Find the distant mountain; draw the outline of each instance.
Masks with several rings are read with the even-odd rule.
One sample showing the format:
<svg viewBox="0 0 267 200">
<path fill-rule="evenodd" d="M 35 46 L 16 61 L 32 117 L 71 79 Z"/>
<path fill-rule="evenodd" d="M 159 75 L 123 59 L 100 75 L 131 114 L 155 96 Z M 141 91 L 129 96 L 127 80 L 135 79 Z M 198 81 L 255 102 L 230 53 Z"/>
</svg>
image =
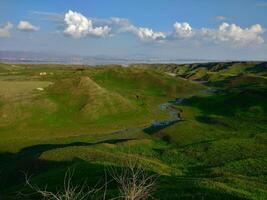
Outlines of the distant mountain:
<svg viewBox="0 0 267 200">
<path fill-rule="evenodd" d="M 208 62 L 211 60 L 197 59 L 165 59 L 149 57 L 143 54 L 139 54 L 128 56 L 114 56 L 104 55 L 90 56 L 70 55 L 66 54 L 64 55 L 55 53 L 39 52 L 34 52 L 12 51 L 0 51 L 0 61 L 10 63 L 47 63 L 70 64 L 94 64 L 92 65 L 99 64 L 120 64 L 125 65 L 133 63 L 193 63 Z"/>
<path fill-rule="evenodd" d="M 73 57 L 50 53 L 36 52 L 32 52 L 14 51 L 0 51 L 0 60 L 1 60 L 9 62 L 47 62 L 50 63 L 48 62 L 62 63 L 60 62 L 70 61 L 72 58 Z"/>
</svg>

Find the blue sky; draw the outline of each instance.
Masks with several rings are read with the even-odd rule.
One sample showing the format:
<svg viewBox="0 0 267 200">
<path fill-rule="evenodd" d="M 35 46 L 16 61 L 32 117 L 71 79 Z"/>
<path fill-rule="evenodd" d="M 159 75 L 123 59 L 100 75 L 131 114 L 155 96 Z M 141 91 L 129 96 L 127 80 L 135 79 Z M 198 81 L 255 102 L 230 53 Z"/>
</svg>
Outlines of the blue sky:
<svg viewBox="0 0 267 200">
<path fill-rule="evenodd" d="M 47 52 L 87 55 L 127 56 L 142 55 L 155 58 L 218 59 L 256 59 L 267 60 L 267 35 L 265 30 L 267 26 L 267 0 L 149 0 L 44 0 L 0 0 L 0 50 Z"/>
</svg>

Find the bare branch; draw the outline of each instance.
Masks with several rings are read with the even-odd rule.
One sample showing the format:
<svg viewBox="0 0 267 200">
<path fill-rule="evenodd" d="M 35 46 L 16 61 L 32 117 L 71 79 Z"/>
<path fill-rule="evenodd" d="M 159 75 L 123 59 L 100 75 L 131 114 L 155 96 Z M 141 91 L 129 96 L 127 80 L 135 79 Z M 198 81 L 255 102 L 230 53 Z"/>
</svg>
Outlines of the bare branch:
<svg viewBox="0 0 267 200">
<path fill-rule="evenodd" d="M 154 192 L 155 188 L 156 176 L 154 175 L 149 175 L 141 166 L 138 160 L 130 160 L 126 161 L 125 166 L 122 170 L 123 171 L 119 172 L 113 168 L 111 168 L 110 173 L 114 180 L 119 184 L 119 188 L 120 196 L 114 199 L 135 200 L 143 200 L 147 199 L 152 196 L 153 191 Z"/>
</svg>

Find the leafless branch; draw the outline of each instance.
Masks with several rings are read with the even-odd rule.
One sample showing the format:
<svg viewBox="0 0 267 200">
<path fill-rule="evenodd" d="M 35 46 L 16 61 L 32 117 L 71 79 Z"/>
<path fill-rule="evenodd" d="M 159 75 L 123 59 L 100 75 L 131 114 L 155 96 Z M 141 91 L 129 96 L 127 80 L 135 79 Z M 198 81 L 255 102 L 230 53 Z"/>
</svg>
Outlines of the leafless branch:
<svg viewBox="0 0 267 200">
<path fill-rule="evenodd" d="M 147 199 L 152 196 L 153 193 L 155 189 L 156 176 L 154 175 L 149 175 L 141 166 L 138 160 L 128 160 L 130 161 L 126 161 L 125 165 L 121 172 L 118 171 L 113 168 L 111 168 L 110 173 L 114 180 L 119 184 L 119 188 L 120 196 L 115 198 L 116 199 L 133 200 L 143 200 Z"/>
</svg>

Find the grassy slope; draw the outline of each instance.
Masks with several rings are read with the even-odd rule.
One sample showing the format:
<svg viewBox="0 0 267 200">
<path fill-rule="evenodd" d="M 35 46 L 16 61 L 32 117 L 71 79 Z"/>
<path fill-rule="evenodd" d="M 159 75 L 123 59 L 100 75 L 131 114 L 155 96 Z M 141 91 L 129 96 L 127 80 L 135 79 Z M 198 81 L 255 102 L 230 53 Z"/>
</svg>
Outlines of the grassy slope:
<svg viewBox="0 0 267 200">
<path fill-rule="evenodd" d="M 3 181 L 0 188 L 4 188 L 8 193 L 19 189 L 22 180 L 18 170 L 28 170 L 35 175 L 34 181 L 40 184 L 49 183 L 52 188 L 61 183 L 66 167 L 75 166 L 77 173 L 75 180 L 82 183 L 83 177 L 90 177 L 89 182 L 93 183 L 99 178 L 103 177 L 103 166 L 112 164 L 118 166 L 126 159 L 133 158 L 139 158 L 144 167 L 157 173 L 161 174 L 157 196 L 164 199 L 180 198 L 185 199 L 244 199 L 264 199 L 266 195 L 266 169 L 262 166 L 266 166 L 266 105 L 265 98 L 266 84 L 264 64 L 258 63 L 225 64 L 192 65 L 178 66 L 174 65 L 143 66 L 134 66 L 127 68 L 112 66 L 85 69 L 79 66 L 73 68 L 62 66 L 19 66 L 11 70 L 5 65 L 6 73 L 1 76 L 1 80 L 11 83 L 15 81 L 28 81 L 37 87 L 33 81 L 54 82 L 43 91 L 26 90 L 27 98 L 14 99 L 16 97 L 1 98 L 0 111 L 1 115 L 11 114 L 1 125 L 0 157 L 1 161 L 0 168 L 6 172 L 2 177 Z M 186 101 L 177 107 L 182 110 L 183 121 L 165 129 L 161 130 L 153 135 L 148 135 L 140 128 L 154 120 L 168 118 L 168 113 L 161 111 L 157 105 L 177 97 L 187 97 Z M 206 85 L 216 88 L 217 93 L 213 94 L 198 92 L 208 87 L 182 79 L 169 76 L 163 72 L 171 72 L 193 80 L 207 81 Z M 39 72 L 49 72 L 48 76 L 40 76 Z"/>
<path fill-rule="evenodd" d="M 20 87 L 24 89 L 24 95 L 26 98 L 16 95 L 12 96 L 8 99 L 3 98 L 1 113 L 5 118 L 2 122 L 3 134 L 3 138 L 0 143 L 3 151 L 17 151 L 23 147 L 32 144 L 47 142 L 63 138 L 76 136 L 77 137 L 90 134 L 109 133 L 119 130 L 134 127 L 142 127 L 154 120 L 164 118 L 169 114 L 162 112 L 158 107 L 159 104 L 171 98 L 175 97 L 175 94 L 186 95 L 202 88 L 196 84 L 191 84 L 182 80 L 166 77 L 152 71 L 146 72 L 140 71 L 132 72 L 131 69 L 113 68 L 90 69 L 83 71 L 71 68 L 45 68 L 34 67 L 17 72 L 16 76 L 11 74 L 5 75 L 3 87 L 9 91 L 9 87 L 13 88 L 12 83 L 20 81 Z M 38 91 L 34 89 L 43 85 L 48 81 L 55 83 L 48 87 L 43 91 Z M 39 73 L 44 71 L 47 72 L 48 76 L 40 76 Z M 27 90 L 29 84 L 33 90 Z M 13 103 L 6 103 L 9 101 Z"/>
<path fill-rule="evenodd" d="M 194 80 L 205 81 L 205 84 L 215 88 L 217 92 L 211 95 L 194 96 L 186 100 L 180 107 L 184 112 L 184 121 L 161 131 L 157 135 L 162 138 L 176 144 L 179 151 L 195 161 L 189 166 L 189 173 L 200 173 L 209 176 L 213 174 L 219 182 L 224 184 L 223 188 L 233 189 L 237 192 L 253 199 L 262 199 L 266 198 L 266 185 L 263 184 L 266 179 L 266 160 L 267 150 L 266 146 L 267 114 L 266 91 L 267 87 L 266 72 L 266 63 L 227 63 L 225 64 L 204 64 L 199 67 L 193 65 L 183 66 L 179 72 L 175 70 L 177 66 L 159 67 L 160 71 L 174 72 L 180 75 Z"/>
</svg>

